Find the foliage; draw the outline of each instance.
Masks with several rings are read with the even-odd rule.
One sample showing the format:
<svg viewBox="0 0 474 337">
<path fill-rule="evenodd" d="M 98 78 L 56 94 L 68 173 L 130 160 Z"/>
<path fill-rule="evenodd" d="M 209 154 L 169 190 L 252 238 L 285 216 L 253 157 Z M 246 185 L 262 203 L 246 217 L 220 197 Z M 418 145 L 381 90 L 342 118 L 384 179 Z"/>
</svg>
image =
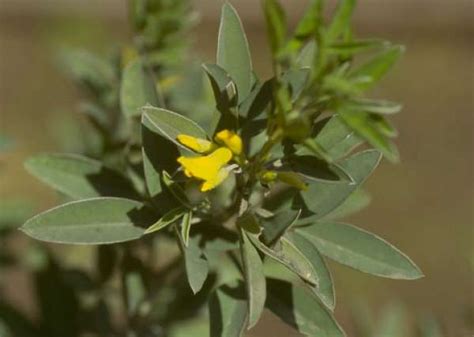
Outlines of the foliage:
<svg viewBox="0 0 474 337">
<path fill-rule="evenodd" d="M 286 23 L 285 14 L 277 0 L 262 1 L 272 54 L 273 77 L 262 81 L 254 71 L 246 33 L 236 10 L 227 2 L 223 5 L 218 37 L 216 64 L 206 63 L 198 72 L 184 56 L 188 41 L 185 37 L 193 19 L 187 0 L 134 0 L 129 3 L 135 42 L 106 60 L 82 51 L 73 51 L 65 57 L 74 80 L 89 94 L 83 108 L 91 127 L 89 136 L 99 140 L 87 154 L 39 154 L 27 160 L 26 168 L 33 175 L 64 195 L 68 202 L 34 216 L 20 228 L 26 234 L 41 241 L 96 246 L 96 272 L 64 270 L 47 248 L 43 252 L 45 259 L 37 273 L 40 304 L 46 309 L 40 327 L 25 325 L 21 336 L 172 336 L 184 320 L 201 316 L 203 306 L 209 301 L 210 336 L 240 336 L 257 324 L 265 307 L 307 336 L 346 336 L 334 317 L 335 293 L 326 258 L 380 277 L 410 280 L 424 276 L 415 264 L 404 254 L 381 237 L 336 220 L 367 205 L 369 198 L 360 187 L 379 164 L 382 156 L 395 163 L 399 155 L 391 139 L 398 134 L 386 117 L 401 110 L 398 104 L 366 96 L 402 54 L 404 48 L 383 40 L 356 38 L 349 24 L 356 0 L 342 0 L 329 20 L 325 18 L 323 0 L 310 0 L 306 12 L 292 32 Z M 14 331 L 15 317 L 6 315 L 5 326 Z M 213 100 L 209 101 L 203 76 L 207 76 Z"/>
</svg>

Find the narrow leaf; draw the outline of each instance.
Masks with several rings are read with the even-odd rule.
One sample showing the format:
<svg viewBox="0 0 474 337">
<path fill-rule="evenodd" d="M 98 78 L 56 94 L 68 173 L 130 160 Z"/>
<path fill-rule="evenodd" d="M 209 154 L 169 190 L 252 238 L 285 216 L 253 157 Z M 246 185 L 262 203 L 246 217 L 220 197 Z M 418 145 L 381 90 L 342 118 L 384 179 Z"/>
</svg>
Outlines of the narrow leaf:
<svg viewBox="0 0 474 337">
<path fill-rule="evenodd" d="M 187 278 L 192 291 L 195 295 L 201 290 L 207 278 L 209 271 L 209 267 L 208 262 L 204 256 L 201 249 L 199 245 L 199 237 L 195 236 L 189 238 L 187 247 L 184 243 L 184 239 L 181 234 L 175 226 L 175 232 L 178 237 L 179 243 L 184 257 L 185 267 Z"/>
<path fill-rule="evenodd" d="M 263 229 L 263 238 L 265 242 L 270 246 L 278 240 L 287 231 L 296 223 L 299 218 L 301 214 L 301 210 L 284 210 L 286 211 L 279 212 L 275 215 L 270 217 L 267 219 L 262 220 Z"/>
<path fill-rule="evenodd" d="M 78 155 L 72 154 L 40 154 L 29 158 L 25 163 L 25 168 L 33 175 L 45 183 L 57 190 L 75 199 L 80 199 L 104 196 L 111 196 L 136 198 L 137 194 L 128 180 L 117 172 L 103 166 L 101 162 Z"/>
<path fill-rule="evenodd" d="M 145 234 L 149 234 L 160 230 L 172 224 L 177 221 L 181 218 L 186 214 L 186 210 L 182 207 L 178 207 L 178 208 L 173 209 L 164 215 L 159 220 L 149 227 L 148 227 L 144 233 Z"/>
<path fill-rule="evenodd" d="M 186 213 L 185 213 L 182 219 L 181 226 L 181 234 L 185 247 L 188 247 L 190 230 L 191 229 L 192 217 L 192 210 L 190 210 Z"/>
<path fill-rule="evenodd" d="M 248 308 L 245 296 L 245 291 L 242 286 L 233 288 L 227 285 L 223 285 L 217 289 L 210 299 L 209 301 L 210 331 L 211 329 L 210 337 L 242 337 L 244 333 L 248 318 Z"/>
<path fill-rule="evenodd" d="M 247 292 L 248 302 L 248 310 L 249 316 L 247 328 L 249 329 L 256 325 L 259 320 L 264 308 L 266 296 L 266 282 L 263 270 L 263 264 L 258 252 L 251 243 L 246 233 L 242 229 L 241 234 L 240 248 L 244 269 L 244 274 Z"/>
<path fill-rule="evenodd" d="M 393 102 L 381 100 L 363 99 L 354 99 L 347 103 L 348 108 L 366 112 L 370 113 L 381 114 L 385 115 L 388 114 L 394 114 L 400 112 L 401 108 L 402 108 L 401 104 Z"/>
<path fill-rule="evenodd" d="M 338 219 L 346 217 L 361 210 L 366 207 L 370 204 L 371 198 L 369 193 L 361 189 L 357 189 L 339 206 L 331 212 L 324 217 L 324 219 Z"/>
<path fill-rule="evenodd" d="M 399 159 L 399 154 L 397 149 L 395 146 L 379 128 L 379 126 L 369 113 L 363 112 L 364 111 L 351 110 L 347 108 L 339 108 L 338 112 L 344 122 L 348 126 L 375 148 L 381 151 L 387 159 L 393 162 L 397 162 Z"/>
<path fill-rule="evenodd" d="M 241 21 L 235 9 L 230 4 L 226 2 L 222 8 L 218 39 L 217 54 L 217 64 L 227 71 L 236 84 L 240 103 L 246 98 L 250 92 L 252 84 L 252 66 L 249 48 L 247 39 L 245 35 Z"/>
<path fill-rule="evenodd" d="M 296 274 L 305 281 L 313 285 L 317 285 L 318 283 L 316 272 L 311 264 L 299 250 L 295 247 L 293 243 L 288 240 L 284 237 L 281 238 L 273 248 L 267 247 L 264 243 L 260 241 L 256 235 L 249 235 L 251 242 L 263 253 L 269 257 L 280 263 Z"/>
<path fill-rule="evenodd" d="M 355 6 L 356 0 L 340 0 L 334 16 L 327 30 L 326 34 L 326 38 L 329 43 L 335 40 L 343 34 L 350 26 L 350 21 Z"/>
<path fill-rule="evenodd" d="M 147 190 L 155 207 L 156 207 L 163 213 L 178 206 L 171 194 L 166 188 L 162 179 L 162 171 L 173 172 L 178 168 L 178 164 L 176 160 L 179 156 L 179 152 L 177 146 L 161 135 L 153 131 L 153 128 L 148 125 L 142 124 L 142 144 L 143 168 Z"/>
<path fill-rule="evenodd" d="M 307 336 L 345 337 L 345 334 L 332 315 L 318 300 L 307 291 L 302 288 L 294 286 L 287 282 L 274 279 L 269 279 L 268 286 L 269 295 L 266 306 L 283 321 L 295 328 L 300 332 Z"/>
<path fill-rule="evenodd" d="M 142 108 L 143 115 L 142 119 L 142 123 L 152 131 L 168 139 L 183 149 L 187 150 L 187 148 L 180 144 L 177 140 L 178 135 L 183 134 L 199 138 L 206 139 L 207 137 L 206 132 L 197 124 L 193 121 L 177 113 L 164 109 L 147 106 Z"/>
<path fill-rule="evenodd" d="M 400 57 L 404 51 L 404 47 L 400 46 L 394 46 L 389 48 L 385 51 L 376 56 L 372 59 L 366 63 L 362 65 L 356 69 L 350 74 L 350 78 L 354 80 L 363 79 L 363 81 L 358 81 L 357 87 L 362 90 L 366 90 L 370 88 L 385 75 Z"/>
<path fill-rule="evenodd" d="M 144 106 L 148 104 L 155 106 L 162 106 L 156 88 L 156 83 L 152 74 L 147 68 L 142 59 L 138 58 L 129 63 L 124 70 L 122 77 L 120 92 L 120 101 L 122 113 L 127 117 L 134 117 L 142 115 L 140 109 Z"/>
<path fill-rule="evenodd" d="M 315 246 L 303 236 L 295 232 L 287 234 L 287 237 L 307 259 L 310 262 L 318 276 L 318 286 L 307 284 L 311 290 L 323 303 L 326 307 L 333 311 L 335 307 L 335 291 L 331 274 L 323 258 Z"/>
<path fill-rule="evenodd" d="M 394 246 L 373 234 L 350 225 L 339 223 L 317 223 L 313 225 L 299 229 L 296 231 L 312 242 L 318 249 L 323 254 L 338 262 L 349 266 L 358 270 L 378 276 L 396 279 L 417 279 L 423 276 L 419 268 L 405 255 Z"/>
<path fill-rule="evenodd" d="M 145 227 L 151 223 L 151 214 L 141 203 L 132 200 L 117 198 L 93 198 L 84 200 L 67 203 L 44 212 L 28 220 L 20 229 L 27 234 L 36 239 L 44 241 L 69 244 L 107 244 L 128 241 L 136 239 L 143 235 Z"/>
<path fill-rule="evenodd" d="M 345 201 L 367 178 L 373 171 L 380 161 L 381 156 L 379 152 L 374 150 L 368 150 L 357 153 L 340 162 L 341 167 L 353 178 L 354 183 L 342 184 L 326 183 L 322 182 L 309 184 L 308 189 L 300 193 L 308 209 L 316 214 L 308 218 L 302 219 L 297 223 L 307 223 L 307 220 L 314 221 L 328 214 Z"/>
<path fill-rule="evenodd" d="M 264 0 L 264 11 L 266 20 L 267 28 L 267 32 L 270 42 L 271 49 L 274 55 L 277 55 L 278 51 L 282 48 L 284 44 L 286 39 L 287 27 L 285 15 L 284 11 L 280 4 L 278 0 Z"/>
</svg>

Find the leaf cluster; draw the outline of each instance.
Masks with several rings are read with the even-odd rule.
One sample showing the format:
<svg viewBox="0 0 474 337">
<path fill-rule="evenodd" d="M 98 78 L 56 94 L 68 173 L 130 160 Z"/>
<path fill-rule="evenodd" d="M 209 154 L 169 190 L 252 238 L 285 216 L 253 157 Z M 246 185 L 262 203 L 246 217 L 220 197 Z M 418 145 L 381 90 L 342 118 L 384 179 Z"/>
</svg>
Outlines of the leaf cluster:
<svg viewBox="0 0 474 337">
<path fill-rule="evenodd" d="M 397 133 L 386 117 L 401 110 L 399 104 L 366 97 L 366 93 L 387 73 L 404 49 L 383 40 L 357 38 L 351 29 L 350 21 L 355 5 L 355 0 L 342 0 L 328 20 L 324 15 L 324 1 L 310 0 L 304 15 L 292 32 L 287 25 L 284 11 L 277 0 L 264 0 L 263 7 L 272 54 L 273 76 L 262 81 L 254 71 L 248 41 L 241 21 L 235 9 L 227 2 L 223 5 L 217 43 L 216 63 L 205 63 L 198 72 L 177 71 L 172 56 L 182 52 L 181 43 L 174 43 L 188 27 L 187 1 L 131 1 L 132 24 L 136 33 L 134 53 L 121 55 L 117 64 L 100 61 L 89 56 L 74 57 L 73 75 L 90 93 L 86 111 L 101 140 L 101 145 L 93 158 L 75 154 L 43 154 L 32 157 L 25 163 L 28 171 L 71 200 L 35 216 L 20 227 L 23 232 L 38 240 L 67 244 L 108 245 L 119 253 L 118 266 L 128 318 L 128 328 L 144 337 L 155 324 L 166 331 L 184 312 L 182 303 L 190 302 L 188 308 L 194 315 L 208 299 L 212 336 L 239 336 L 257 324 L 265 307 L 289 324 L 307 336 L 346 336 L 333 316 L 336 300 L 332 278 L 326 263 L 327 258 L 366 273 L 385 278 L 412 280 L 422 277 L 421 271 L 405 254 L 377 235 L 337 220 L 365 207 L 371 199 L 361 186 L 375 169 L 383 156 L 395 162 L 399 157 L 392 139 Z M 230 175 L 214 190 L 204 193 L 177 160 L 181 156 L 200 156 L 177 139 L 183 135 L 211 143 L 221 130 L 231 130 L 243 140 L 243 150 L 226 169 Z M 159 269 L 153 256 L 155 246 L 165 245 L 174 237 L 182 257 L 176 261 L 165 253 L 165 267 Z M 206 112 L 204 117 L 193 117 L 192 107 Z M 203 75 L 208 79 L 211 100 L 207 97 Z M 176 297 L 170 301 L 164 296 L 168 291 Z M 193 90 L 183 90 L 182 85 L 190 83 Z M 188 292 L 181 295 L 184 280 Z"/>
</svg>

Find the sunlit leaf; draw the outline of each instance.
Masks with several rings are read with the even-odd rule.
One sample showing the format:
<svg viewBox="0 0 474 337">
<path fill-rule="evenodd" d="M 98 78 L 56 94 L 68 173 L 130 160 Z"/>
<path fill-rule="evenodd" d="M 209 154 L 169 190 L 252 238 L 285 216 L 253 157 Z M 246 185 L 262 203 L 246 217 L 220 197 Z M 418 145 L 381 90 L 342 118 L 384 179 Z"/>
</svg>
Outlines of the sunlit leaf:
<svg viewBox="0 0 474 337">
<path fill-rule="evenodd" d="M 258 252 L 249 239 L 247 234 L 242 229 L 241 234 L 241 239 L 240 243 L 241 253 L 244 270 L 245 284 L 246 284 L 248 303 L 248 316 L 249 314 L 248 325 L 249 329 L 256 325 L 259 320 L 265 306 L 266 292 L 266 282 L 263 270 L 263 264 Z"/>
<path fill-rule="evenodd" d="M 144 228 L 150 225 L 152 221 L 152 214 L 141 203 L 132 200 L 117 198 L 104 198 L 88 199 L 67 203 L 43 212 L 28 220 L 20 229 L 28 235 L 38 240 L 69 244 L 107 244 L 133 240 L 143 236 Z"/>
<path fill-rule="evenodd" d="M 182 144 L 177 141 L 177 136 L 181 134 L 192 136 L 197 138 L 206 139 L 207 137 L 206 133 L 200 126 L 190 119 L 179 114 L 165 109 L 148 106 L 142 108 L 143 115 L 142 120 L 142 124 L 146 125 L 151 130 L 166 138 L 180 147 L 187 150 Z"/>
<path fill-rule="evenodd" d="M 323 255 L 327 256 L 336 261 L 367 273 L 382 277 L 397 279 L 417 279 L 423 276 L 420 270 L 410 259 L 391 244 L 371 233 L 350 225 L 339 223 L 316 223 L 316 224 L 296 230 L 298 232 L 313 243 Z"/>
<path fill-rule="evenodd" d="M 240 19 L 236 11 L 227 1 L 222 7 L 221 20 L 219 30 L 217 53 L 217 64 L 227 71 L 236 84 L 240 103 L 246 98 L 250 92 L 252 84 L 252 65 L 248 42 Z"/>
</svg>

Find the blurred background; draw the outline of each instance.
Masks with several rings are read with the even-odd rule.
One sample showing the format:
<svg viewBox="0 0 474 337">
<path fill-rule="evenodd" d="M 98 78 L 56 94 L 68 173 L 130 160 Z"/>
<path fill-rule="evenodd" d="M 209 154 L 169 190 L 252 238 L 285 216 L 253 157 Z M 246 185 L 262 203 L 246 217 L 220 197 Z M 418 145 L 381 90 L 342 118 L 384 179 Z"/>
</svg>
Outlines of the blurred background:
<svg viewBox="0 0 474 337">
<path fill-rule="evenodd" d="M 379 37 L 406 45 L 408 52 L 373 95 L 404 103 L 404 111 L 393 119 L 400 131 L 398 143 L 403 161 L 398 165 L 383 163 L 366 185 L 374 198 L 370 207 L 353 217 L 351 221 L 386 238 L 408 254 L 421 267 L 426 277 L 417 281 L 398 281 L 379 279 L 333 264 L 338 301 L 337 315 L 349 332 L 355 313 L 370 310 L 376 320 L 383 315 L 383 310 L 394 303 L 404 306 L 409 321 L 429 315 L 439 318 L 449 337 L 473 335 L 474 210 L 473 162 L 474 86 L 474 2 L 470 0 L 360 0 L 356 11 L 354 24 L 360 37 Z M 21 164 L 30 153 L 53 151 L 80 151 L 80 145 L 87 136 L 75 122 L 82 117 L 77 114 L 79 94 L 58 65 L 58 51 L 65 47 L 83 47 L 102 53 L 129 41 L 126 1 L 108 0 L 54 0 L 44 1 L 22 0 L 0 0 L 0 133 L 14 140 L 15 148 L 0 157 L 0 209 L 17 199 L 28 204 L 32 213 L 48 208 L 57 202 L 56 194 L 26 173 Z M 260 2 L 255 0 L 233 0 L 241 16 L 251 45 L 255 68 L 262 77 L 268 77 L 271 66 Z M 195 0 L 195 6 L 199 19 L 194 35 L 193 57 L 213 62 L 221 0 Z M 19 268 L 0 275 L 0 285 L 14 302 L 30 315 L 35 316 L 30 300 L 28 276 Z M 272 336 L 297 336 L 269 314 L 251 336 L 269 335 L 267 329 L 274 329 Z M 306 0 L 281 0 L 287 9 L 290 22 L 294 22 L 305 9 Z M 19 232 L 15 241 L 17 248 L 28 243 L 29 239 Z"/>
</svg>

